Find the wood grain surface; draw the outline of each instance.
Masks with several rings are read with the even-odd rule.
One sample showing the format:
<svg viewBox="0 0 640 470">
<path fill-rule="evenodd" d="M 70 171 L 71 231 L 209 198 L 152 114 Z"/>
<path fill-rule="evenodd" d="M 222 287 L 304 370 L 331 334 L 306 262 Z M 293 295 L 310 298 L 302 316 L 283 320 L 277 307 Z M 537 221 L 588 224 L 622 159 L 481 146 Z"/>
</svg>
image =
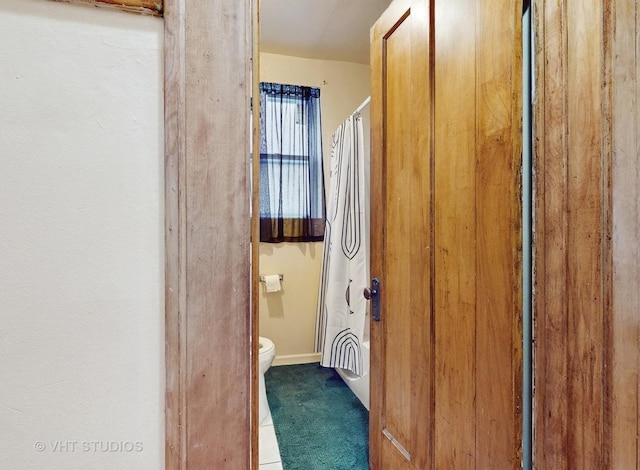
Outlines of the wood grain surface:
<svg viewBox="0 0 640 470">
<path fill-rule="evenodd" d="M 168 0 L 165 5 L 165 120 L 167 247 L 166 349 L 167 353 L 166 469 L 201 468 L 232 469 L 250 468 L 251 455 L 252 367 L 250 296 L 250 230 L 247 197 L 248 188 L 249 122 L 251 23 L 249 1 Z"/>
<path fill-rule="evenodd" d="M 588 5 L 560 0 L 545 0 L 535 3 L 536 58 L 535 150 L 536 172 L 535 299 L 535 417 L 535 460 L 537 468 L 638 468 L 638 389 L 640 314 L 638 245 L 640 247 L 638 129 L 638 5 L 636 1 L 593 2 Z"/>
<path fill-rule="evenodd" d="M 503 2 L 452 0 L 406 0 L 393 2 L 372 30 L 372 274 L 382 279 L 382 322 L 372 322 L 372 351 L 370 436 L 371 469 L 482 468 L 520 468 L 522 425 L 521 412 L 522 374 L 520 157 L 521 153 L 521 5 L 515 1 Z"/>
<path fill-rule="evenodd" d="M 164 0 L 52 0 L 55 1 L 65 3 L 73 3 L 91 5 L 98 7 L 116 8 L 130 12 L 155 15 L 159 16 L 163 14 L 164 8 Z"/>
</svg>

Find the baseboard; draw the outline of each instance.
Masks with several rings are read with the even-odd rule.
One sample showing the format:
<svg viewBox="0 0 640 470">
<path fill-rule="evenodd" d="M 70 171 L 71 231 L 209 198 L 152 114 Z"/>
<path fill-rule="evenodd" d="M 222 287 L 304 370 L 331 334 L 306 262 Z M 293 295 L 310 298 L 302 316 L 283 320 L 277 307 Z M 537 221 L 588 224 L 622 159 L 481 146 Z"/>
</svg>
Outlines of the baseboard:
<svg viewBox="0 0 640 470">
<path fill-rule="evenodd" d="M 309 363 L 320 362 L 321 353 L 309 353 L 305 354 L 283 355 L 276 355 L 272 364 L 274 366 L 285 365 L 304 364 Z"/>
</svg>

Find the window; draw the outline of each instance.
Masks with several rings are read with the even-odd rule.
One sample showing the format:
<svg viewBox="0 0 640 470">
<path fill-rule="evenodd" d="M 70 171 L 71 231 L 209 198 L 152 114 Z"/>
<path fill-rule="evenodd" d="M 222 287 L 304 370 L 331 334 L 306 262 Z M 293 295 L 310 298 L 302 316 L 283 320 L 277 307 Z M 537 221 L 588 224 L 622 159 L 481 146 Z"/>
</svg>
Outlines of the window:
<svg viewBox="0 0 640 470">
<path fill-rule="evenodd" d="M 274 243 L 288 241 L 323 241 L 325 210 L 322 159 L 320 104 L 320 90 L 316 88 L 268 83 L 260 83 L 260 213 L 261 241 Z"/>
</svg>

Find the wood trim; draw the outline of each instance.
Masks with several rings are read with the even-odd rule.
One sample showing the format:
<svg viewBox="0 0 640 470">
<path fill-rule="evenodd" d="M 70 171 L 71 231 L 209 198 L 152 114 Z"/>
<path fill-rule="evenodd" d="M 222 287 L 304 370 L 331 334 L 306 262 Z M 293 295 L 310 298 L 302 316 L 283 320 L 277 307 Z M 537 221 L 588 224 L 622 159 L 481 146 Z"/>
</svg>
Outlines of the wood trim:
<svg viewBox="0 0 640 470">
<path fill-rule="evenodd" d="M 563 313 L 566 309 L 566 207 L 566 195 L 563 190 L 566 186 L 566 105 L 564 97 L 560 92 L 566 85 L 566 46 L 565 31 L 562 27 L 565 15 L 564 9 L 552 2 L 536 2 L 536 52 L 535 57 L 537 82 L 536 87 L 537 99 L 535 121 L 536 212 L 535 219 L 535 324 L 534 328 L 535 344 L 535 432 L 535 450 L 534 461 L 537 468 L 545 468 L 546 456 L 566 454 L 566 422 L 561 418 L 567 415 L 566 386 L 564 380 L 555 384 L 555 393 L 546 393 L 547 376 L 553 373 L 558 377 L 566 377 L 567 367 L 563 351 L 556 351 L 548 345 L 561 345 L 567 342 L 566 326 L 563 320 Z M 556 188 L 554 192 L 547 190 L 552 182 Z M 550 434 L 547 439 L 542 431 L 543 427 Z M 547 158 L 547 154 L 557 156 L 552 160 Z M 553 416 L 554 422 L 549 423 L 549 416 Z"/>
<path fill-rule="evenodd" d="M 94 0 L 98 3 L 111 4 L 109 5 L 120 6 L 138 8 L 144 8 L 153 10 L 158 11 L 162 11 L 163 4 L 163 0 Z"/>
<path fill-rule="evenodd" d="M 165 28 L 164 42 L 165 122 L 165 315 L 165 356 L 166 378 L 165 409 L 165 469 L 170 470 L 177 470 L 186 468 L 185 442 L 186 438 L 183 420 L 186 415 L 185 402 L 185 387 L 186 355 L 181 348 L 186 342 L 184 323 L 184 313 L 186 309 L 186 272 L 184 266 L 186 255 L 186 237 L 185 178 L 184 178 L 186 134 L 184 130 L 185 118 L 185 94 L 184 3 L 179 0 L 167 0 L 164 22 Z"/>
<path fill-rule="evenodd" d="M 251 407 L 252 411 L 251 418 L 251 468 L 257 469 L 259 465 L 259 381 L 258 374 L 259 340 L 259 302 L 260 224 L 260 158 L 260 93 L 259 89 L 260 77 L 260 20 L 259 16 L 260 6 L 260 0 L 252 0 L 252 132 L 252 155 L 259 158 L 252 158 L 252 182 L 251 257 L 251 339 L 253 359 L 251 365 Z"/>
<path fill-rule="evenodd" d="M 536 170 L 535 289 L 534 335 L 535 339 L 534 458 L 535 468 L 638 468 L 638 456 L 640 349 L 640 297 L 637 286 L 640 281 L 640 209 L 639 114 L 638 1 L 595 2 L 587 6 L 565 0 L 542 0 L 535 3 L 536 56 L 535 153 Z"/>
<path fill-rule="evenodd" d="M 605 87 L 611 94 L 610 108 L 611 149 L 608 161 L 610 188 L 609 220 L 610 242 L 607 252 L 610 275 L 607 286 L 610 291 L 609 300 L 612 314 L 608 319 L 605 337 L 607 346 L 605 350 L 607 361 L 605 416 L 605 466 L 612 469 L 640 467 L 640 451 L 637 437 L 640 427 L 639 387 L 640 383 L 640 295 L 638 288 L 640 277 L 640 162 L 638 155 L 640 144 L 640 112 L 638 105 L 640 98 L 640 60 L 638 53 L 640 42 L 639 32 L 638 1 L 616 1 L 611 2 L 605 14 L 610 24 L 606 31 L 605 42 L 612 49 L 609 53 L 608 69 L 611 73 Z"/>
<path fill-rule="evenodd" d="M 167 0 L 165 16 L 165 159 L 166 269 L 166 468 L 180 470 L 188 468 L 251 468 L 251 423 L 252 363 L 255 359 L 251 346 L 249 247 L 249 214 L 247 205 L 249 136 L 248 112 L 250 89 L 250 1 Z"/>
<path fill-rule="evenodd" d="M 164 10 L 164 0 L 52 0 L 63 3 L 73 3 L 89 5 L 100 7 L 114 8 L 129 12 L 161 16 Z"/>
<path fill-rule="evenodd" d="M 612 238 L 613 216 L 613 185 L 612 176 L 613 168 L 612 161 L 613 145 L 615 140 L 613 119 L 604 119 L 602 131 L 605 138 L 603 142 L 602 152 L 606 159 L 603 169 L 603 218 L 605 230 L 605 242 L 603 252 L 603 300 L 606 311 L 611 312 L 610 316 L 605 314 L 603 325 L 603 361 L 605 365 L 603 396 L 603 468 L 632 468 L 625 459 L 617 460 L 624 452 L 616 456 L 609 454 L 613 447 L 608 444 L 614 441 L 624 442 L 629 431 L 633 426 L 627 421 L 624 428 L 622 439 L 614 437 L 618 422 L 624 422 L 628 417 L 616 416 L 614 422 L 614 413 L 615 407 L 612 403 L 617 388 L 613 386 L 615 377 L 614 365 L 615 345 L 613 303 L 614 288 L 613 275 L 613 247 Z M 613 111 L 618 106 L 614 103 L 613 76 L 613 65 L 615 61 L 612 54 L 616 43 L 615 32 L 611 30 L 615 22 L 612 1 L 604 4 L 603 21 L 603 38 L 605 42 L 603 46 L 603 100 L 602 111 L 604 116 L 613 116 Z M 624 58 L 626 51 L 620 50 L 615 52 Z M 617 43 L 626 47 L 628 43 L 624 40 Z M 611 462 L 617 462 L 615 466 L 611 467 Z M 634 84 L 635 80 L 632 79 L 627 81 Z M 631 20 L 634 21 L 635 13 L 634 11 Z M 613 347 L 607 348 L 607 343 Z"/>
</svg>

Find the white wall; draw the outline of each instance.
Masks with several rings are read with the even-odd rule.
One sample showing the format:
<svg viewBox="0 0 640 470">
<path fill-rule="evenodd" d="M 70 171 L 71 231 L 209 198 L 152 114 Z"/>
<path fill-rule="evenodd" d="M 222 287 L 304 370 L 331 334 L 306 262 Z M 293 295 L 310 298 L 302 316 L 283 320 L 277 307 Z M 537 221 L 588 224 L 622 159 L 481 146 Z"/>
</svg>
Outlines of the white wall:
<svg viewBox="0 0 640 470">
<path fill-rule="evenodd" d="M 310 243 L 290 243 L 272 244 L 262 243 L 260 249 L 260 272 L 264 274 L 284 274 L 283 292 L 266 294 L 262 285 L 260 294 L 259 323 L 260 334 L 273 340 L 276 347 L 276 364 L 283 363 L 305 362 L 320 357 L 313 354 L 316 318 L 317 299 L 323 250 L 322 242 Z M 328 189 L 328 177 L 332 136 L 337 127 L 357 108 L 370 93 L 369 76 L 369 66 L 345 62 L 318 60 L 265 53 L 261 53 L 260 81 L 319 87 L 321 91 L 321 106 L 323 133 L 323 151 L 326 189 Z"/>
<path fill-rule="evenodd" d="M 0 11 L 0 283 L 0 467 L 10 469 L 164 469 L 163 170 L 162 71 L 162 19 L 41 0 L 1 0 Z"/>
</svg>

